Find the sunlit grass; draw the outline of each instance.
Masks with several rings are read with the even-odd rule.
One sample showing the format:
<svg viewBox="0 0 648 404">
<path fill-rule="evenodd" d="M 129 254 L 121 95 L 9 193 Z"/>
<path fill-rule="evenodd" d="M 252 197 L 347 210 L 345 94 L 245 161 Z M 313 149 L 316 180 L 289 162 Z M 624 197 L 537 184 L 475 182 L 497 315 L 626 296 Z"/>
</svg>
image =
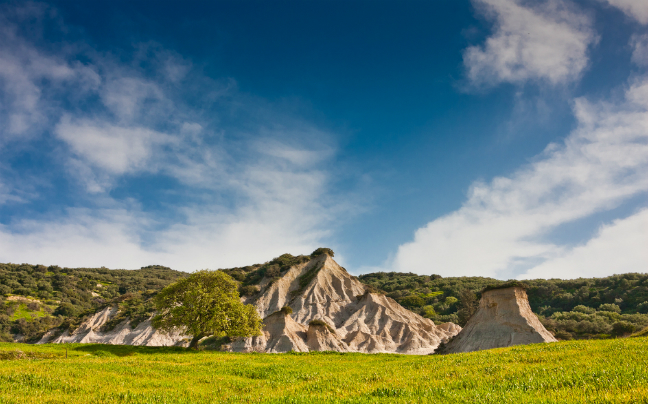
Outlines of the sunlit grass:
<svg viewBox="0 0 648 404">
<path fill-rule="evenodd" d="M 0 403 L 327 403 L 648 403 L 648 338 L 627 338 L 618 340 L 574 341 L 523 346 L 464 354 L 437 356 L 374 355 L 327 353 L 292 354 L 238 354 L 214 352 L 193 352 L 180 348 L 156 348 L 69 344 L 67 360 L 64 345 L 46 345 L 0 344 L 0 382 Z"/>
<path fill-rule="evenodd" d="M 42 307 L 38 311 L 34 311 L 27 308 L 27 304 L 21 303 L 16 309 L 12 316 L 10 317 L 10 321 L 14 321 L 20 319 L 24 319 L 28 321 L 32 320 L 39 317 L 43 317 L 47 314 Z"/>
</svg>

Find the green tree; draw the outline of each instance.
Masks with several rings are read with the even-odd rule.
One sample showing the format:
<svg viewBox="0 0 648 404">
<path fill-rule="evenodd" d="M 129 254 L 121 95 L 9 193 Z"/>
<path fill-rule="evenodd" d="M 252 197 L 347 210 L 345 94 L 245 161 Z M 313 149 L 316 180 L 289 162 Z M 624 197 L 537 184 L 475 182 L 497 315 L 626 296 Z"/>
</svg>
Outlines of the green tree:
<svg viewBox="0 0 648 404">
<path fill-rule="evenodd" d="M 222 271 L 201 270 L 166 287 L 154 297 L 154 304 L 159 314 L 154 317 L 153 326 L 162 331 L 167 332 L 178 329 L 184 330 L 193 336 L 190 347 L 195 349 L 199 340 L 207 336 L 213 336 L 246 337 L 260 334 L 261 320 L 253 305 L 244 305 L 240 302 L 236 282 L 228 275 Z"/>
<path fill-rule="evenodd" d="M 478 302 L 475 293 L 468 289 L 465 289 L 460 292 L 460 308 L 457 313 L 459 321 L 459 325 L 465 326 L 467 322 L 470 318 L 476 311 L 478 307 Z"/>
</svg>

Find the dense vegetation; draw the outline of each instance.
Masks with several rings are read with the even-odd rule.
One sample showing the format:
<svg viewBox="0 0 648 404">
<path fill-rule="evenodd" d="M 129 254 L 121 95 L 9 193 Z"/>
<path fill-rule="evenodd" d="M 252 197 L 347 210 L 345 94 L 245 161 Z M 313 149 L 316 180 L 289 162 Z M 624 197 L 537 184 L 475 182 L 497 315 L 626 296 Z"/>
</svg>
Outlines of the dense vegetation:
<svg viewBox="0 0 648 404">
<path fill-rule="evenodd" d="M 56 266 L 0 264 L 0 341 L 12 341 L 12 335 L 23 336 L 26 342 L 38 340 L 46 330 L 53 328 L 74 330 L 86 316 L 108 305 L 119 305 L 120 313 L 103 327 L 108 330 L 130 317 L 132 327 L 150 317 L 154 311 L 152 299 L 162 288 L 187 274 L 157 265 L 146 267 L 139 270 L 110 270 L 106 268 L 61 268 Z M 539 316 L 545 327 L 561 339 L 601 338 L 632 333 L 648 326 L 648 274 L 625 274 L 601 278 L 566 280 L 525 280 L 532 310 Z M 405 307 L 439 323 L 450 321 L 463 325 L 474 311 L 483 290 L 503 285 L 503 281 L 481 277 L 442 277 L 438 275 L 425 276 L 408 273 L 380 273 L 360 275 L 359 279 L 373 292 L 383 293 L 393 298 Z M 222 270 L 238 282 L 240 295 L 253 297 L 261 291 L 261 285 L 268 285 L 283 276 L 290 267 L 306 263 L 311 259 L 322 254 L 335 255 L 331 249 L 319 248 L 310 255 L 298 255 L 284 254 L 266 263 Z M 303 287 L 317 273 L 318 267 L 314 267 L 299 280 Z"/>
<path fill-rule="evenodd" d="M 648 339 L 643 337 L 589 341 L 569 341 L 547 344 L 536 344 L 462 354 L 435 356 L 380 354 L 375 355 L 334 353 L 276 354 L 237 354 L 207 351 L 188 351 L 181 348 L 155 348 L 101 345 L 38 345 L 0 344 L 0 371 L 0 402 L 9 404 L 76 403 L 182 404 L 221 403 L 358 403 L 516 403 L 646 403 L 648 399 Z"/>
<path fill-rule="evenodd" d="M 149 317 L 152 313 L 151 297 L 165 286 L 188 274 L 157 265 L 145 267 L 139 270 L 110 270 L 106 268 L 62 268 L 57 266 L 0 264 L 0 340 L 12 341 L 12 334 L 23 336 L 26 342 L 31 342 L 40 338 L 44 332 L 53 327 L 57 327 L 73 329 L 80 324 L 84 317 L 107 305 L 119 305 L 122 312 L 105 327 L 113 327 L 126 318 L 131 318 L 133 326 Z"/>
<path fill-rule="evenodd" d="M 531 308 L 539 316 L 545 327 L 561 339 L 605 337 L 628 334 L 648 326 L 648 274 L 631 273 L 603 278 L 582 278 L 571 280 L 549 279 L 525 280 Z M 483 290 L 493 288 L 506 283 L 495 279 L 479 277 L 452 277 L 444 278 L 438 275 L 424 276 L 408 273 L 382 273 L 364 274 L 358 279 L 393 298 L 405 307 L 437 322 L 451 321 L 463 325 L 467 320 Z"/>
</svg>

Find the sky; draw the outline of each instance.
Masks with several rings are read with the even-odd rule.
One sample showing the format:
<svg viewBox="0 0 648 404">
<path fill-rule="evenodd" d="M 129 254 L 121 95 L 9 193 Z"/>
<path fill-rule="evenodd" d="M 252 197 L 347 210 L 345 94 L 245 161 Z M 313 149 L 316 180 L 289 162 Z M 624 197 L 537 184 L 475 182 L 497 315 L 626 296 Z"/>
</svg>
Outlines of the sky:
<svg viewBox="0 0 648 404">
<path fill-rule="evenodd" d="M 321 246 L 333 248 L 336 260 L 355 275 L 386 270 L 450 276 L 486 276 L 502 279 L 597 277 L 648 270 L 648 0 L 440 0 L 184 1 L 66 1 L 42 2 L 0 1 L 0 262 L 135 269 L 153 264 L 185 271 L 243 266 L 267 261 L 284 253 L 307 254 Z"/>
</svg>

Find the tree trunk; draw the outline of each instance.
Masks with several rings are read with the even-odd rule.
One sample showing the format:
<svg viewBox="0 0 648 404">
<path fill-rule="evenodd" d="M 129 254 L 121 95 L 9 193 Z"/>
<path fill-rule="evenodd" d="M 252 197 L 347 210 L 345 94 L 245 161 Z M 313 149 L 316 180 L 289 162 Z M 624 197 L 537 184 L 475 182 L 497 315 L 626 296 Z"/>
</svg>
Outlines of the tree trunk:
<svg viewBox="0 0 648 404">
<path fill-rule="evenodd" d="M 192 339 L 189 346 L 189 349 L 197 349 L 198 343 L 201 338 L 202 340 L 203 335 L 194 335 Z"/>
</svg>

